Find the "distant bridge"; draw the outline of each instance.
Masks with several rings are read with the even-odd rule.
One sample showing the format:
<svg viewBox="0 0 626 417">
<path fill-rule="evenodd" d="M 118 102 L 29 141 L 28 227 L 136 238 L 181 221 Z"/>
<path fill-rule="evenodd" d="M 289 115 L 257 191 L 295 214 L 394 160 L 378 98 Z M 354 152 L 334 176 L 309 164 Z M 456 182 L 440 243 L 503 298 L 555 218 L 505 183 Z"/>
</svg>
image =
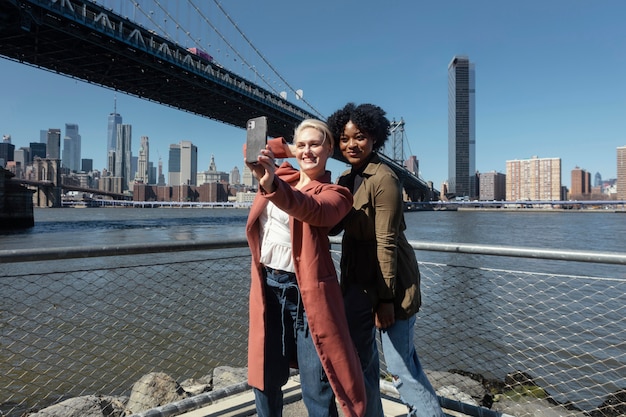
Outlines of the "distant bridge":
<svg viewBox="0 0 626 417">
<path fill-rule="evenodd" d="M 323 118 L 294 105 L 282 97 L 228 70 L 200 51 L 193 52 L 157 33 L 88 0 L 0 0 L 0 55 L 19 62 L 66 75 L 218 121 L 244 129 L 249 118 L 264 115 L 268 117 L 268 134 L 273 137 L 281 136 L 291 141 L 295 126 L 305 118 Z M 427 183 L 390 158 L 384 159 L 400 177 L 407 192 L 413 199 L 429 200 L 434 198 L 436 193 Z M 342 159 L 337 149 L 334 158 Z"/>
</svg>

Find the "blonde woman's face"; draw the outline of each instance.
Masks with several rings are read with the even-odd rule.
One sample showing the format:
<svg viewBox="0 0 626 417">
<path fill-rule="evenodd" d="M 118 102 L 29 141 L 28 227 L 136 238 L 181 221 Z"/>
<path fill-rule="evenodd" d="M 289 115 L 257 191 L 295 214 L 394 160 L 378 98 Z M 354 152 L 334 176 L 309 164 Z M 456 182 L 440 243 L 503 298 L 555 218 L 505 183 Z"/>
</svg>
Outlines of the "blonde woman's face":
<svg viewBox="0 0 626 417">
<path fill-rule="evenodd" d="M 311 127 L 303 129 L 295 140 L 295 156 L 302 171 L 312 178 L 316 178 L 322 175 L 325 171 L 326 167 L 326 163 L 331 154 L 332 149 L 329 142 L 329 139 L 325 137 L 324 133 Z"/>
</svg>

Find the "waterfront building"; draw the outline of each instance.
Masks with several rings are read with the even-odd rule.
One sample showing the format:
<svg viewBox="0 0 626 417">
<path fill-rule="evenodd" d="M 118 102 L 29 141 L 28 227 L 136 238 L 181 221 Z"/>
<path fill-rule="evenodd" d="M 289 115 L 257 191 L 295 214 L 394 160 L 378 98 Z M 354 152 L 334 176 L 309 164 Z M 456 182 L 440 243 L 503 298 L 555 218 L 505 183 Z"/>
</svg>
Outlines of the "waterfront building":
<svg viewBox="0 0 626 417">
<path fill-rule="evenodd" d="M 249 192 L 237 192 L 236 197 L 236 202 L 239 203 L 252 203 L 255 197 L 256 193 L 248 191 Z"/>
<path fill-rule="evenodd" d="M 626 200 L 626 146 L 622 146 L 617 148 L 617 182 L 616 186 L 617 190 L 617 200 Z"/>
<path fill-rule="evenodd" d="M 46 139 L 46 149 L 47 153 L 46 158 L 51 159 L 59 160 L 61 157 L 60 151 L 61 147 L 61 129 L 53 128 L 48 129 Z"/>
<path fill-rule="evenodd" d="M 479 174 L 479 200 L 488 201 L 500 201 L 506 199 L 506 175 L 495 171 L 484 173 Z"/>
<path fill-rule="evenodd" d="M 206 183 L 229 183 L 229 177 L 228 173 L 224 172 L 217 171 L 216 166 L 214 159 L 214 155 L 211 155 L 211 161 L 209 167 L 207 171 L 199 172 L 197 174 L 197 180 L 196 184 L 199 186 Z M 214 201 L 213 199 L 208 201 Z M 200 201 L 205 201 L 204 199 Z"/>
<path fill-rule="evenodd" d="M 122 191 L 128 190 L 132 179 L 131 172 L 132 167 L 131 162 L 132 155 L 131 151 L 132 133 L 132 126 L 128 124 L 121 124 L 117 126 L 116 138 L 117 142 L 115 152 L 115 168 L 113 172 L 113 176 L 123 178 L 122 185 Z"/>
<path fill-rule="evenodd" d="M 135 182 L 141 182 L 145 184 L 149 184 L 149 140 L 148 136 L 141 136 L 139 152 L 137 166 L 137 171 L 135 177 Z"/>
<path fill-rule="evenodd" d="M 534 155 L 531 159 L 521 160 L 512 160 L 506 161 L 506 200 L 510 201 L 525 200 L 550 200 L 554 201 L 563 199 L 561 187 L 561 158 L 539 158 Z"/>
<path fill-rule="evenodd" d="M 62 160 L 62 165 L 71 171 L 76 172 L 80 171 L 81 147 L 81 137 L 79 133 L 79 128 L 77 124 L 69 123 L 65 123 L 65 132 L 66 132 L 63 143 Z"/>
<path fill-rule="evenodd" d="M 475 71 L 474 64 L 465 56 L 455 56 L 448 66 L 448 192 L 458 197 L 468 197 L 473 200 L 478 194 L 475 171 Z"/>
<path fill-rule="evenodd" d="M 571 180 L 570 199 L 583 199 L 591 194 L 591 174 L 585 170 L 580 168 L 577 165 L 571 172 Z"/>
<path fill-rule="evenodd" d="M 182 141 L 178 144 L 170 144 L 168 167 L 168 182 L 170 186 L 187 185 L 196 185 L 197 177 L 197 147 L 189 141 Z"/>
</svg>

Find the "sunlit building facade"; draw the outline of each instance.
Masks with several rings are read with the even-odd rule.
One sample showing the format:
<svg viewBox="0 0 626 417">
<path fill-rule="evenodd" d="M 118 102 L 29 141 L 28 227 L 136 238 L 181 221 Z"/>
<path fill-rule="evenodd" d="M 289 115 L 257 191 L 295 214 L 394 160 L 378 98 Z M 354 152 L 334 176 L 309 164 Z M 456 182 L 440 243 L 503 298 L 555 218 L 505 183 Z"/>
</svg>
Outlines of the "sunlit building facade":
<svg viewBox="0 0 626 417">
<path fill-rule="evenodd" d="M 626 200 L 626 146 L 616 148 L 617 150 L 617 200 Z"/>
<path fill-rule="evenodd" d="M 509 201 L 542 201 L 546 200 L 557 201 L 562 199 L 561 180 L 561 158 L 539 158 L 535 156 L 530 159 L 522 160 L 512 160 L 506 161 L 506 200 Z"/>
</svg>

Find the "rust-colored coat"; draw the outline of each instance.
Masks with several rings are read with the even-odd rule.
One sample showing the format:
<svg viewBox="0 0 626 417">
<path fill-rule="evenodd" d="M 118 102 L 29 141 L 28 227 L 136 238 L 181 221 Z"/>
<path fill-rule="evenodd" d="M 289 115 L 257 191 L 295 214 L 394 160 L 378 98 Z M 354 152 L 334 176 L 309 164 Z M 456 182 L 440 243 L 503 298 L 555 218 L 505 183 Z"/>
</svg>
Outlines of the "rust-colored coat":
<svg viewBox="0 0 626 417">
<path fill-rule="evenodd" d="M 253 202 L 246 227 L 248 241 L 252 256 L 251 271 L 249 344 L 248 349 L 248 380 L 250 385 L 259 389 L 264 390 L 265 350 L 265 327 L 277 323 L 266 323 L 265 308 L 264 280 L 260 258 L 259 217 L 269 200 L 290 215 L 290 225 L 293 255 L 296 275 L 313 340 L 327 376 L 338 400 L 346 416 L 363 416 L 365 409 L 366 397 L 362 373 L 357 353 L 350 336 L 343 303 L 342 295 L 336 272 L 329 250 L 328 231 L 346 215 L 352 206 L 352 198 L 348 189 L 331 183 L 330 173 L 298 190 L 293 187 L 298 182 L 300 173 L 286 162 L 277 169 L 275 183 L 277 187 L 276 192 L 267 194 L 260 190 Z"/>
</svg>

